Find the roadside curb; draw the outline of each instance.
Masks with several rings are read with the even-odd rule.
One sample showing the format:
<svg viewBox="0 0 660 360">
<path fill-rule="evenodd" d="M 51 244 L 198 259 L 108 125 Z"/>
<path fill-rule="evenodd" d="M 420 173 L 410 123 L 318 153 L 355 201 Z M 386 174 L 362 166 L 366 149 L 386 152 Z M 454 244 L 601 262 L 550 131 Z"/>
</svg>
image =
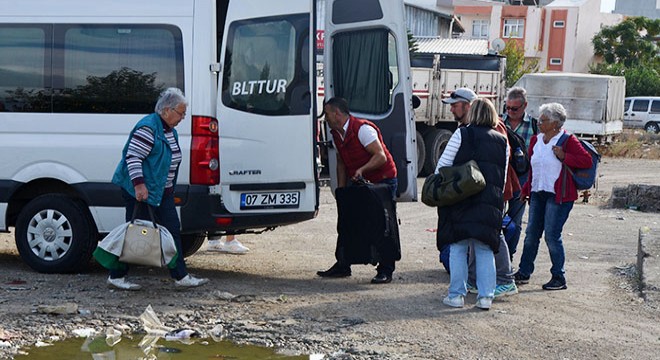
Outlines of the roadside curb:
<svg viewBox="0 0 660 360">
<path fill-rule="evenodd" d="M 640 288 L 642 295 L 646 301 L 656 302 L 660 301 L 660 229 L 654 229 L 647 227 L 641 227 L 639 231 L 637 262 L 637 267 L 641 284 Z"/>
</svg>

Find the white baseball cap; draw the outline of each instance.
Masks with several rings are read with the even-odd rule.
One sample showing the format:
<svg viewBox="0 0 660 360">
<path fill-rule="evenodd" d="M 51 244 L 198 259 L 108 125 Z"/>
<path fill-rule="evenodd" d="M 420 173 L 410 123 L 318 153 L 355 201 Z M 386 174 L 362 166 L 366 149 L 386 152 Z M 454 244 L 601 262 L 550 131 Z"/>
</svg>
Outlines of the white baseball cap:
<svg viewBox="0 0 660 360">
<path fill-rule="evenodd" d="M 451 93 L 450 97 L 442 100 L 443 103 L 448 104 L 452 104 L 458 102 L 465 102 L 470 103 L 477 99 L 477 95 L 471 89 L 465 88 L 459 88 Z"/>
</svg>

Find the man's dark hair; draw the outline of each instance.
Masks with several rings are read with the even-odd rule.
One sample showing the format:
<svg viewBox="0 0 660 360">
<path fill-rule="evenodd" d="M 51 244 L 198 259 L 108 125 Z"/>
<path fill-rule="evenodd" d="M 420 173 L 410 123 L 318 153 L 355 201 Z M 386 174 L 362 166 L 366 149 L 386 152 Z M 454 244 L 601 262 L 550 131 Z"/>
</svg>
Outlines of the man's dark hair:
<svg viewBox="0 0 660 360">
<path fill-rule="evenodd" d="M 326 101 L 324 105 L 328 105 L 333 107 L 339 110 L 343 113 L 347 115 L 350 113 L 348 103 L 344 98 L 338 97 L 333 97 Z"/>
</svg>

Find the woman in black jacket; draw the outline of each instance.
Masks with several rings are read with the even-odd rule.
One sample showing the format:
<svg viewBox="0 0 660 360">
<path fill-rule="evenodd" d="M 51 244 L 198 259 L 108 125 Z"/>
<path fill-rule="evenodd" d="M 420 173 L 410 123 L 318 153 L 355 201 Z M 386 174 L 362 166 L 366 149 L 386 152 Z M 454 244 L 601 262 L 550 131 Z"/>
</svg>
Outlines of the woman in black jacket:
<svg viewBox="0 0 660 360">
<path fill-rule="evenodd" d="M 438 168 L 459 165 L 471 160 L 476 161 L 486 181 L 486 188 L 479 193 L 452 206 L 438 208 L 438 230 L 437 237 L 438 245 L 450 244 L 450 283 L 448 296 L 442 301 L 445 305 L 462 308 L 467 291 L 466 284 L 468 275 L 467 252 L 470 244 L 475 250 L 478 295 L 476 306 L 487 311 L 491 306 L 496 284 L 496 271 L 493 252 L 498 250 L 500 228 L 502 223 L 503 201 L 503 192 L 509 153 L 506 137 L 494 129 L 499 121 L 496 109 L 488 99 L 477 99 L 472 102 L 467 116 L 469 125 L 458 129 L 452 136 L 438 163 Z"/>
</svg>

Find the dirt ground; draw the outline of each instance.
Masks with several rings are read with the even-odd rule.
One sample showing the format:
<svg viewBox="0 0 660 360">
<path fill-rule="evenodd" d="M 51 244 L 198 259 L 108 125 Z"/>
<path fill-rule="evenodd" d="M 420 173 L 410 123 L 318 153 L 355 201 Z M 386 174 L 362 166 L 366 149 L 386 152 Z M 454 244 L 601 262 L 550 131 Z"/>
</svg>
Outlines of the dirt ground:
<svg viewBox="0 0 660 360">
<path fill-rule="evenodd" d="M 328 188 L 323 189 L 319 214 L 314 220 L 281 228 L 261 235 L 243 235 L 238 238 L 251 249 L 249 255 L 237 256 L 199 252 L 187 259 L 191 273 L 212 279 L 207 286 L 182 292 L 175 290 L 165 271 L 139 268 L 131 272 L 133 279 L 145 286 L 141 292 L 110 291 L 105 284 L 106 272 L 96 264 L 86 274 L 66 275 L 47 275 L 34 272 L 21 262 L 10 234 L 0 234 L 0 357 L 9 357 L 21 346 L 72 336 L 72 330 L 89 327 L 100 330 L 112 324 L 126 332 L 142 330 L 137 318 L 150 303 L 166 324 L 177 327 L 192 327 L 206 334 L 219 323 L 229 340 L 274 346 L 289 354 L 322 354 L 328 359 L 656 359 L 660 350 L 660 304 L 646 302 L 639 295 L 633 267 L 636 261 L 638 229 L 643 226 L 659 227 L 660 214 L 603 208 L 613 186 L 624 186 L 630 183 L 660 184 L 660 160 L 603 158 L 598 188 L 588 204 L 576 203 L 564 231 L 568 291 L 543 292 L 541 285 L 550 279 L 548 250 L 542 243 L 530 284 L 521 286 L 519 294 L 496 300 L 490 312 L 474 308 L 474 295 L 468 296 L 464 309 L 448 308 L 442 304 L 450 279 L 439 263 L 435 243 L 436 211 L 420 203 L 402 203 L 398 206 L 403 255 L 391 284 L 374 286 L 368 282 L 375 273 L 372 266 L 353 266 L 353 277 L 338 279 L 320 279 L 314 273 L 332 265 L 336 233 L 336 206 Z M 39 305 L 56 305 L 65 303 L 78 304 L 79 315 L 46 315 L 36 311 Z M 230 302 L 227 292 L 237 297 Z"/>
</svg>

